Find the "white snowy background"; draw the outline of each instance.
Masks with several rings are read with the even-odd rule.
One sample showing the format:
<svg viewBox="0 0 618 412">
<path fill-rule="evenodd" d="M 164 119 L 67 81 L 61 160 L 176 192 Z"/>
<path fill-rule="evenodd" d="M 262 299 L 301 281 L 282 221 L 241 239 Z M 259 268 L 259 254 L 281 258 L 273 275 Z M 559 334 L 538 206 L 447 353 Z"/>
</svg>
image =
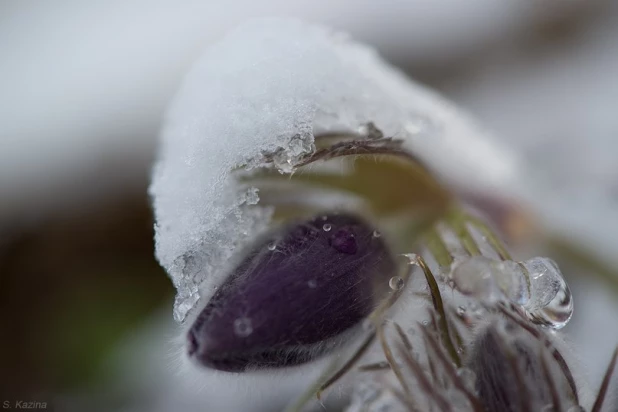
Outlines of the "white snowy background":
<svg viewBox="0 0 618 412">
<path fill-rule="evenodd" d="M 65 0 L 53 2 L 3 1 L 0 6 L 0 229 L 8 222 L 26 225 L 53 214 L 66 214 L 142 187 L 149 174 L 164 109 L 188 68 L 204 47 L 222 36 L 226 30 L 249 17 L 290 15 L 350 32 L 353 37 L 376 47 L 385 58 L 408 71 L 411 76 L 431 85 L 463 107 L 529 162 L 530 173 L 524 177 L 547 189 L 532 204 L 539 214 L 572 234 L 581 232 L 587 246 L 610 264 L 618 265 L 618 36 L 618 6 L 610 1 L 517 1 L 467 0 L 464 5 L 459 0 L 373 1 L 262 1 L 236 0 L 204 2 L 123 1 L 83 2 Z M 573 283 L 576 313 L 566 332 L 595 386 L 618 339 L 618 298 L 608 287 L 580 280 Z M 144 335 L 161 331 L 171 313 L 171 308 Z"/>
</svg>

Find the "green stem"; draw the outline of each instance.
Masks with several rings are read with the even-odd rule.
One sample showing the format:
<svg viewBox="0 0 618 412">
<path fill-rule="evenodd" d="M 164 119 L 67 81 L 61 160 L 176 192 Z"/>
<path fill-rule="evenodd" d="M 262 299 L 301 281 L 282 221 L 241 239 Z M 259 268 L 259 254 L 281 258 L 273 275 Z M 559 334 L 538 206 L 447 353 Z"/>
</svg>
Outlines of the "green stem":
<svg viewBox="0 0 618 412">
<path fill-rule="evenodd" d="M 472 256 L 477 256 L 481 255 L 481 251 L 473 237 L 469 231 L 467 227 L 467 220 L 464 214 L 457 209 L 449 214 L 448 223 L 455 232 L 455 233 L 468 253 Z"/>
<path fill-rule="evenodd" d="M 434 226 L 426 235 L 426 244 L 429 250 L 432 254 L 438 264 L 443 267 L 450 267 L 453 261 L 453 258 L 445 244 Z"/>
<path fill-rule="evenodd" d="M 501 260 L 513 260 L 503 244 L 493 232 L 482 220 L 470 215 L 466 215 L 466 220 L 479 230 L 499 256 Z"/>
<path fill-rule="evenodd" d="M 422 269 L 431 292 L 432 302 L 435 310 L 439 316 L 438 322 L 445 345 L 449 354 L 458 367 L 461 367 L 461 360 L 453 343 L 450 333 L 447 319 L 439 288 L 434 276 L 425 261 L 421 256 L 418 256 L 416 260 L 418 264 Z"/>
</svg>

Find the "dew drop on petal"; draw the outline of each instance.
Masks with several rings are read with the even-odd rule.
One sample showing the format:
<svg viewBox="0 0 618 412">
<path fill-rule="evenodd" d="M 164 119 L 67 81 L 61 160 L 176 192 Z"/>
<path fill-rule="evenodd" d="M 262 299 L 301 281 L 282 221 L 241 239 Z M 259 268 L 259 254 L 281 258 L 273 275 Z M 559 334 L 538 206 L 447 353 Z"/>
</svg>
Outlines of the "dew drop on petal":
<svg viewBox="0 0 618 412">
<path fill-rule="evenodd" d="M 403 279 L 399 276 L 395 276 L 390 278 L 389 283 L 389 287 L 393 290 L 398 290 L 402 289 L 405 283 Z"/>
<path fill-rule="evenodd" d="M 324 224 L 322 228 L 323 228 L 323 230 L 327 232 L 331 230 L 332 229 L 332 225 L 328 223 Z"/>
<path fill-rule="evenodd" d="M 250 318 L 243 317 L 235 319 L 234 324 L 234 332 L 237 336 L 242 337 L 246 337 L 250 335 L 253 331 L 252 323 Z"/>
<path fill-rule="evenodd" d="M 382 235 L 381 234 L 379 231 L 375 230 L 374 230 L 372 235 L 373 235 L 374 238 L 378 238 Z"/>
<path fill-rule="evenodd" d="M 536 257 L 521 263 L 528 271 L 530 286 L 530 300 L 523 306 L 529 319 L 535 323 L 555 329 L 559 329 L 565 326 L 571 318 L 573 311 L 573 302 L 571 292 L 556 263 L 552 259 L 541 257 Z"/>
<path fill-rule="evenodd" d="M 270 243 L 268 246 L 268 248 L 270 251 L 274 251 L 276 248 L 276 243 L 272 242 L 274 243 Z"/>
</svg>

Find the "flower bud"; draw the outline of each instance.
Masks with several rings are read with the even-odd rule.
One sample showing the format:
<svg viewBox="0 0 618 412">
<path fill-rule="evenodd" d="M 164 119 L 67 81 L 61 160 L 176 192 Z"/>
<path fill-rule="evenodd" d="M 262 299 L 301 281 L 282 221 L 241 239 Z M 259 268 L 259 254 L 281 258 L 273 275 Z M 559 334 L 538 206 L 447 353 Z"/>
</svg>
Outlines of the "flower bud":
<svg viewBox="0 0 618 412">
<path fill-rule="evenodd" d="M 318 217 L 286 227 L 256 243 L 218 289 L 192 325 L 188 335 L 188 354 L 204 366 L 224 371 L 241 372 L 250 369 L 273 368 L 302 364 L 331 351 L 342 344 L 342 335 L 357 326 L 376 306 L 389 289 L 388 283 L 397 268 L 383 237 L 374 236 L 374 228 L 355 216 L 344 214 L 334 214 Z"/>
</svg>

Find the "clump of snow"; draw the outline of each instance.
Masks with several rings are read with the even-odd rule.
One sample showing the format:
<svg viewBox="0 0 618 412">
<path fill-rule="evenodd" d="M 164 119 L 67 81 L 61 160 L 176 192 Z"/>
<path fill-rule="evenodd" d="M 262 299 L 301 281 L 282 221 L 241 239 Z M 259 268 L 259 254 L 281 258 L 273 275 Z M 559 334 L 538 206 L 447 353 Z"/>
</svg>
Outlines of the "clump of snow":
<svg viewBox="0 0 618 412">
<path fill-rule="evenodd" d="M 479 128 L 451 104 L 429 90 L 411 81 L 380 58 L 372 49 L 353 42 L 344 35 L 294 21 L 271 19 L 251 22 L 237 29 L 207 51 L 187 77 L 170 108 L 163 129 L 158 162 L 155 167 L 150 192 L 153 199 L 156 222 L 156 256 L 171 277 L 178 291 L 174 317 L 181 322 L 200 298 L 207 297 L 229 269 L 227 265 L 236 250 L 268 225 L 270 211 L 264 208 L 246 206 L 259 204 L 259 193 L 254 189 L 241 186 L 233 179 L 232 170 L 242 167 L 249 170 L 265 165 L 265 153 L 274 154 L 274 164 L 283 173 L 290 173 L 298 159 L 314 150 L 314 136 L 326 132 L 355 132 L 372 121 L 386 136 L 404 139 L 404 147 L 419 156 L 441 177 L 454 184 L 468 184 L 488 188 L 508 187 L 517 173 L 517 162 L 510 154 L 497 148 Z"/>
</svg>

